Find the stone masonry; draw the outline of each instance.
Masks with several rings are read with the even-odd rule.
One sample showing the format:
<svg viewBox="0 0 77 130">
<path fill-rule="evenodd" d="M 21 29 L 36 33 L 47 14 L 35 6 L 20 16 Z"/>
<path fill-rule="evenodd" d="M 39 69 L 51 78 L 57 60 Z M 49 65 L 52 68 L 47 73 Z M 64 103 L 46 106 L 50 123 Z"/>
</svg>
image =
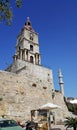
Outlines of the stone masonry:
<svg viewBox="0 0 77 130">
<path fill-rule="evenodd" d="M 33 77 L 30 75 L 28 75 L 28 76 L 24 74 L 22 75 L 23 74 L 18 74 L 2 71 L 0 71 L 0 97 L 2 98 L 2 102 L 1 100 L 0 103 L 3 103 L 2 108 L 0 108 L 6 112 L 4 114 L 10 117 L 16 118 L 17 119 L 21 118 L 22 119 L 30 119 L 30 111 L 33 109 L 38 109 L 41 105 L 51 101 L 52 101 L 52 92 L 51 94 L 52 90 L 51 85 L 48 81 L 43 82 L 45 81 L 41 80 L 41 78 Z M 46 83 L 47 82 L 49 83 Z"/>
<path fill-rule="evenodd" d="M 41 65 L 41 55 L 39 51 L 38 35 L 34 30 L 29 19 L 27 19 L 27 21 L 21 31 L 17 38 L 16 51 L 15 55 L 13 57 L 13 63 L 5 70 L 7 71 L 0 71 L 0 115 L 5 115 L 10 118 L 13 118 L 17 120 L 30 120 L 31 116 L 31 110 L 38 109 L 39 109 L 40 106 L 47 103 L 52 103 L 57 104 L 62 107 L 60 108 L 62 109 L 56 109 L 52 111 L 55 113 L 55 120 L 57 121 L 64 120 L 66 116 L 70 115 L 70 114 L 64 101 L 64 92 L 62 92 L 63 88 L 62 87 L 61 91 L 56 92 L 54 88 L 53 77 L 52 70 Z M 62 75 L 60 78 L 60 81 L 62 81 Z M 63 82 L 60 82 L 61 86 L 62 86 Z"/>
</svg>

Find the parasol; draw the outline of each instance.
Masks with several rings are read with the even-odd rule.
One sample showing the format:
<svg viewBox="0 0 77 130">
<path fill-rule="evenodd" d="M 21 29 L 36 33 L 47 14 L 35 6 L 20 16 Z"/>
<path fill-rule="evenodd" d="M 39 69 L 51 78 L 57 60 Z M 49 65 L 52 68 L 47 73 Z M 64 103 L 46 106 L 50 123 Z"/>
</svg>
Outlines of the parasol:
<svg viewBox="0 0 77 130">
<path fill-rule="evenodd" d="M 45 104 L 39 107 L 39 109 L 48 109 L 46 110 L 52 109 L 61 108 L 61 107 L 55 104 L 51 103 L 46 103 L 48 104 Z"/>
</svg>

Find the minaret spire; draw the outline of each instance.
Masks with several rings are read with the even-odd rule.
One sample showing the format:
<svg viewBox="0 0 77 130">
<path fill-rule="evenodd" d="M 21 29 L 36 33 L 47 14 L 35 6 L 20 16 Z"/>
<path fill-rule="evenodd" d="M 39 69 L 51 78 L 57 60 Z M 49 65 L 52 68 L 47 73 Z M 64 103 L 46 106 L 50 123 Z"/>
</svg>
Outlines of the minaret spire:
<svg viewBox="0 0 77 130">
<path fill-rule="evenodd" d="M 59 83 L 60 87 L 60 91 L 64 96 L 64 87 L 63 76 L 60 68 L 58 71 Z"/>
</svg>

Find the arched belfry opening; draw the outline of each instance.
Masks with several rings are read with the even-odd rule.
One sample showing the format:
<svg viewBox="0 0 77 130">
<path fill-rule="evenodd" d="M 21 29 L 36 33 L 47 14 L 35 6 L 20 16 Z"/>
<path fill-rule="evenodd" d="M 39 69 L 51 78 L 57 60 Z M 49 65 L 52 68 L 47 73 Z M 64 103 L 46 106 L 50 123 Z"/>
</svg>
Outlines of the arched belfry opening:
<svg viewBox="0 0 77 130">
<path fill-rule="evenodd" d="M 30 56 L 30 63 L 31 63 L 35 62 L 33 60 L 33 56 Z"/>
<path fill-rule="evenodd" d="M 20 50 L 21 50 L 19 45 L 19 60 L 20 58 Z"/>
<path fill-rule="evenodd" d="M 30 45 L 30 51 L 33 51 L 33 45 Z"/>
</svg>

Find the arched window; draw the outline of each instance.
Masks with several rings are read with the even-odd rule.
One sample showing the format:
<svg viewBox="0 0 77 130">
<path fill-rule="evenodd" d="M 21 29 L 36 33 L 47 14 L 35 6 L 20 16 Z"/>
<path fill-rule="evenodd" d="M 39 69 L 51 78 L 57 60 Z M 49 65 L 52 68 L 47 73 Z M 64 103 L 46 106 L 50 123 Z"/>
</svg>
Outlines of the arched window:
<svg viewBox="0 0 77 130">
<path fill-rule="evenodd" d="M 30 45 L 30 51 L 33 51 L 33 45 Z"/>
<path fill-rule="evenodd" d="M 23 49 L 22 54 L 22 58 L 24 61 L 24 53 L 25 53 Z"/>
<path fill-rule="evenodd" d="M 20 57 L 20 51 L 21 49 L 19 45 L 19 47 L 19 59 Z"/>
<path fill-rule="evenodd" d="M 33 56 L 30 56 L 30 63 L 33 63 Z"/>
</svg>

